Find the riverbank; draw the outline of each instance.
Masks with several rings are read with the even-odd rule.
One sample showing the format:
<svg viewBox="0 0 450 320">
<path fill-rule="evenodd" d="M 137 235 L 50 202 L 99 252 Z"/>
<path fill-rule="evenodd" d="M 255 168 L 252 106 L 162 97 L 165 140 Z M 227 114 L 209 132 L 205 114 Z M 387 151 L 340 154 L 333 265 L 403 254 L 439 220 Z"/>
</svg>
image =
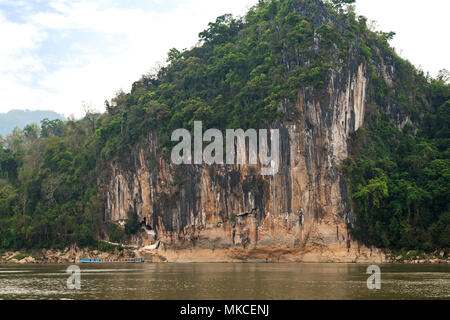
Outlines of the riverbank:
<svg viewBox="0 0 450 320">
<path fill-rule="evenodd" d="M 144 247 L 138 249 L 124 248 L 120 246 L 106 252 L 104 251 L 73 247 L 62 250 L 49 250 L 45 249 L 29 252 L 5 252 L 0 255 L 0 264 L 76 264 L 82 259 L 118 260 L 142 258 L 149 263 L 182 262 L 197 262 L 201 263 L 210 262 L 234 263 L 245 262 L 298 263 L 331 263 L 382 264 L 392 263 L 399 264 L 450 264 L 450 258 L 445 250 L 438 250 L 430 254 L 421 253 L 416 251 L 409 251 L 401 253 L 385 252 L 379 249 L 361 248 L 356 247 L 349 250 L 341 247 L 316 247 L 296 248 L 285 246 L 248 249 L 238 248 L 216 249 L 183 249 L 179 250 L 162 248 L 152 250 Z"/>
<path fill-rule="evenodd" d="M 173 250 L 157 251 L 159 260 L 161 256 L 168 261 L 175 262 L 253 262 L 292 263 L 343 263 L 366 264 L 387 264 L 391 263 L 402 264 L 450 264 L 450 260 L 445 251 L 438 251 L 432 254 L 426 254 L 409 251 L 403 255 L 394 253 L 386 253 L 379 249 L 361 248 L 356 248 L 348 250 L 341 247 L 319 247 L 293 248 L 286 246 L 279 246 L 281 247 L 269 248 L 246 249 L 238 248 L 220 249 L 212 250 L 208 249 L 188 250 Z M 153 252 L 148 255 L 144 252 L 139 252 L 141 257 L 149 261 L 152 257 Z"/>
<path fill-rule="evenodd" d="M 135 257 L 133 250 L 117 248 L 109 252 L 84 248 L 81 249 L 76 247 L 72 247 L 64 250 L 54 250 L 50 249 L 34 250 L 30 252 L 20 252 L 22 251 L 6 252 L 0 254 L 0 264 L 69 264 L 78 263 L 82 259 L 95 259 L 108 260 L 131 259 Z"/>
</svg>

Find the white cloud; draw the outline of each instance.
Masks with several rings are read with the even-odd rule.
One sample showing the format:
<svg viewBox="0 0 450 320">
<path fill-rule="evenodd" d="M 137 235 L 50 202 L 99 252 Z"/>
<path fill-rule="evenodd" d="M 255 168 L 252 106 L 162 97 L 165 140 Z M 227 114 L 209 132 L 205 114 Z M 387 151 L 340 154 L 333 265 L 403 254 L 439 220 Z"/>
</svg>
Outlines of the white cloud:
<svg viewBox="0 0 450 320">
<path fill-rule="evenodd" d="M 42 12 L 37 14 L 32 17 L 33 22 L 43 27 L 48 28 L 62 30 L 85 29 L 94 32 L 121 34 L 128 34 L 136 31 L 150 20 L 155 20 L 156 16 L 150 13 L 146 13 L 139 9 L 130 9 L 110 8 L 102 10 L 98 4 L 90 2 L 73 2 L 69 4 L 58 3 L 53 3 L 52 7 L 58 12 Z"/>
<path fill-rule="evenodd" d="M 6 41 L 14 52 L 10 55 L 17 59 L 10 61 L 9 66 L 19 62 L 17 53 L 21 49 L 28 49 L 28 61 L 24 60 L 23 65 L 33 66 L 33 71 L 43 71 L 43 66 L 33 55 L 33 49 L 41 43 L 45 33 L 56 32 L 63 36 L 81 30 L 101 34 L 102 39 L 111 40 L 108 45 L 97 48 L 83 47 L 83 42 L 71 44 L 71 50 L 77 52 L 77 57 L 66 53 L 57 60 L 58 68 L 50 72 L 43 72 L 35 83 L 28 86 L 24 85 L 20 76 L 6 78 L 4 73 L 0 70 L 0 92 L 3 102 L 0 111 L 5 111 L 12 108 L 51 109 L 68 115 L 73 113 L 80 116 L 82 101 L 86 101 L 102 111 L 104 99 L 111 99 L 118 89 L 130 90 L 132 83 L 166 57 L 168 50 L 173 47 L 188 48 L 196 43 L 198 33 L 206 28 L 207 24 L 218 16 L 230 12 L 242 15 L 256 0 L 239 0 L 221 1 L 201 0 L 181 1 L 174 11 L 165 13 L 149 12 L 139 9 L 103 8 L 95 3 L 83 1 L 59 1 L 51 2 L 52 11 L 38 12 L 30 16 L 29 23 L 15 26 L 22 27 L 24 38 L 22 46 L 12 38 Z M 26 74 L 25 68 L 14 67 L 16 71 L 21 70 L 22 74 Z M 0 31 L 5 25 L 0 21 Z M 124 42 L 116 42 L 117 36 Z"/>
<path fill-rule="evenodd" d="M 30 69 L 35 71 L 39 71 L 43 69 L 42 65 L 36 57 L 31 54 L 27 54 L 26 51 L 37 48 L 41 42 L 45 39 L 46 34 L 41 32 L 34 25 L 26 25 L 14 23 L 7 21 L 2 12 L 0 12 L 0 43 L 2 44 L 0 47 L 0 74 L 10 73 L 20 71 L 25 71 L 25 69 Z"/>
<path fill-rule="evenodd" d="M 450 20 L 447 15 L 450 11 L 450 2 L 447 0 L 432 0 L 428 1 L 418 0 L 399 1 L 385 0 L 357 0 L 356 5 L 357 13 L 361 14 L 369 18 L 369 20 L 375 20 L 382 31 L 393 31 L 397 33 L 391 44 L 395 47 L 398 53 L 404 58 L 409 60 L 418 67 L 422 67 L 425 72 L 429 71 L 432 76 L 436 76 L 439 70 L 443 68 L 450 69 L 450 61 L 448 57 L 450 50 L 450 43 L 448 40 L 448 33 L 450 29 Z"/>
</svg>

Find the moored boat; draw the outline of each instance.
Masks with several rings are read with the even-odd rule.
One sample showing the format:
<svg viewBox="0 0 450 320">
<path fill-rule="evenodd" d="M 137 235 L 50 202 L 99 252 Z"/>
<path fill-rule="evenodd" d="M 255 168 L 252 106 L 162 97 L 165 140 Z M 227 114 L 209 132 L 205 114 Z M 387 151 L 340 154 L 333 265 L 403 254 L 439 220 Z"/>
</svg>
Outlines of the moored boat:
<svg viewBox="0 0 450 320">
<path fill-rule="evenodd" d="M 92 259 L 84 258 L 79 260 L 80 263 L 143 263 L 146 262 L 142 259 L 144 258 L 134 259 L 126 259 L 110 260 Z"/>
</svg>

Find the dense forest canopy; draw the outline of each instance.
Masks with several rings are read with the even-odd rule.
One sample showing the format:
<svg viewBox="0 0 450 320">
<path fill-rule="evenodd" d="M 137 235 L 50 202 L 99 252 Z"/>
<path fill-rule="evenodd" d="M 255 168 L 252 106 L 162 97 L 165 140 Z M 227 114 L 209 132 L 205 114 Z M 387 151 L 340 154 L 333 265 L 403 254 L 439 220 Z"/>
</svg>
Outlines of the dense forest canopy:
<svg viewBox="0 0 450 320">
<path fill-rule="evenodd" d="M 134 84 L 130 93 L 119 92 L 115 98 L 105 102 L 106 110 L 104 114 L 87 113 L 85 118 L 79 121 L 44 120 L 40 125 L 30 125 L 0 140 L 0 249 L 63 247 L 73 243 L 82 246 L 94 245 L 107 234 L 111 241 L 120 241 L 136 230 L 136 217 L 131 216 L 125 231 L 103 220 L 104 202 L 99 186 L 109 161 L 121 161 L 137 143 L 144 143 L 149 132 L 157 133 L 160 152 L 166 154 L 170 147 L 170 133 L 176 128 L 192 128 L 194 120 L 201 120 L 209 128 L 259 128 L 275 121 L 290 121 L 299 116 L 291 106 L 301 87 L 314 87 L 320 93 L 330 72 L 339 72 L 355 60 L 366 63 L 371 73 L 370 86 L 371 104 L 365 126 L 352 137 L 352 155 L 342 166 L 349 182 L 355 218 L 352 228 L 354 236 L 367 244 L 390 248 L 408 248 L 428 250 L 450 246 L 450 219 L 449 196 L 450 162 L 449 153 L 450 89 L 444 72 L 434 80 L 398 57 L 388 43 L 394 34 L 368 30 L 365 17 L 356 16 L 350 0 L 331 0 L 319 8 L 316 1 L 310 1 L 303 16 L 293 10 L 297 0 L 261 0 L 242 19 L 225 14 L 209 24 L 207 29 L 199 34 L 200 44 L 189 50 L 172 49 L 168 55 L 167 64 L 154 74 L 144 76 Z M 373 67 L 381 59 L 377 51 L 391 57 L 399 75 L 393 88 L 387 86 Z M 401 113 L 408 116 L 417 127 L 407 125 L 400 129 L 382 109 L 387 100 L 394 101 Z M 332 18 L 330 23 L 317 24 L 316 16 L 324 12 Z"/>
<path fill-rule="evenodd" d="M 428 79 L 420 89 L 428 95 L 432 108 L 421 113 L 418 129 L 407 124 L 402 130 L 395 126 L 389 116 L 374 107 L 373 113 L 366 121 L 366 127 L 355 134 L 352 141 L 354 150 L 353 155 L 344 162 L 344 171 L 349 181 L 353 202 L 353 209 L 356 216 L 356 224 L 352 231 L 356 238 L 367 244 L 383 248 L 432 250 L 436 248 L 448 248 L 450 244 L 450 123 L 450 89 L 447 72 L 442 72 L 437 79 Z M 420 92 L 416 86 L 411 89 Z"/>
</svg>

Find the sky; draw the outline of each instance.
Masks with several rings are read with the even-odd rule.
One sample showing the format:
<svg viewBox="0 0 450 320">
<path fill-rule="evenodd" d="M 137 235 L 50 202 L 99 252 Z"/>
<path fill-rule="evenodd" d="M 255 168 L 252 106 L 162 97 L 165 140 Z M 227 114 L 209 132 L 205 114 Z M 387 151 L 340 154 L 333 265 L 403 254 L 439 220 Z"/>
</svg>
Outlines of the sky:
<svg viewBox="0 0 450 320">
<path fill-rule="evenodd" d="M 94 110 L 104 112 L 104 100 L 113 98 L 117 90 L 129 91 L 133 82 L 165 61 L 167 53 L 171 48 L 183 49 L 193 47 L 198 41 L 198 33 L 207 28 L 208 22 L 225 13 L 243 15 L 257 0 L 60 0 L 0 0 L 0 112 L 6 112 L 12 109 L 52 110 L 65 115 L 83 116 L 83 104 L 91 105 Z M 449 0 L 357 0 L 357 12 L 376 22 L 377 29 L 384 31 L 396 31 L 396 36 L 391 43 L 400 55 L 434 76 L 444 67 L 450 70 L 448 33 L 450 29 L 450 21 L 446 16 L 450 8 Z"/>
</svg>

